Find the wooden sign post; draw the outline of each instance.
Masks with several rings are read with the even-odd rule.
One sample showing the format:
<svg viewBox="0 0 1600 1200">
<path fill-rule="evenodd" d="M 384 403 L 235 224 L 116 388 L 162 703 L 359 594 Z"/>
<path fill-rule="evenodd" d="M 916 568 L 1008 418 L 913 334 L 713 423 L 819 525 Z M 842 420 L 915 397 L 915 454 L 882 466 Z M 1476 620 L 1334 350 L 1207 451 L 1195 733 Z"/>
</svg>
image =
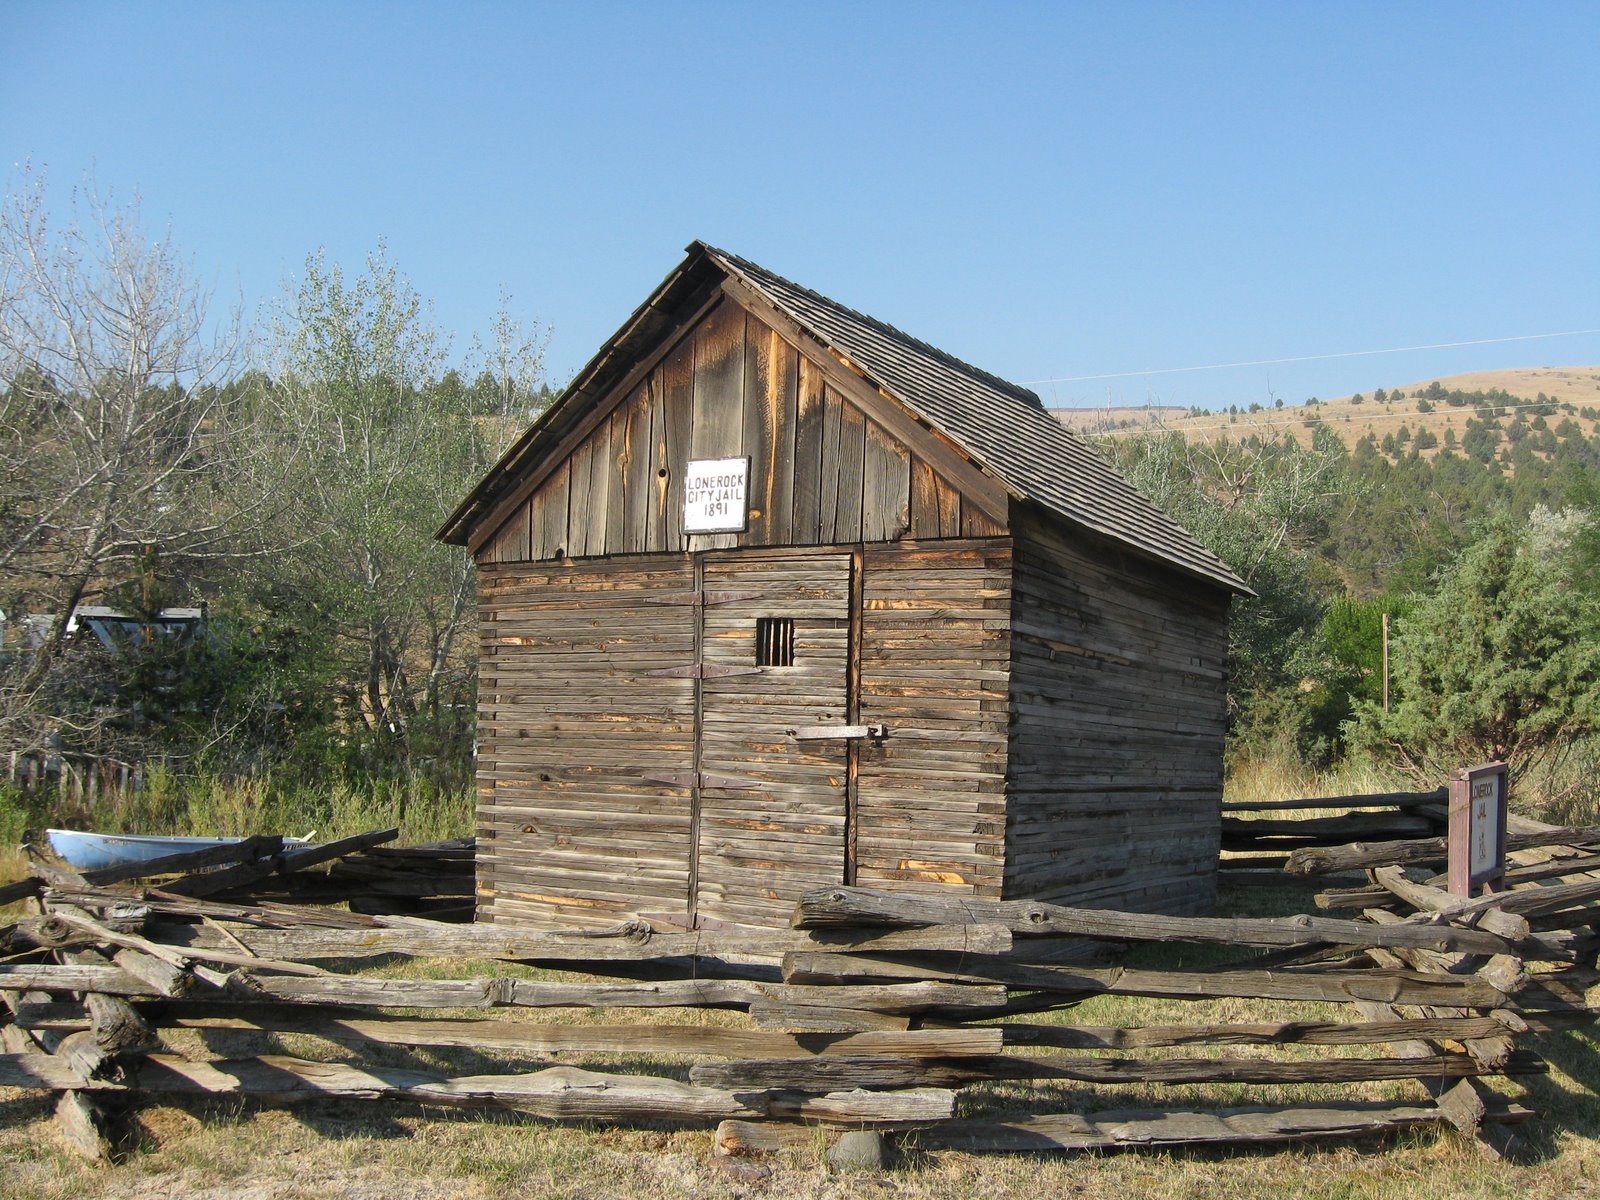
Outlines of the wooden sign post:
<svg viewBox="0 0 1600 1200">
<path fill-rule="evenodd" d="M 1453 894 L 1468 898 L 1481 889 L 1492 892 L 1498 888 L 1505 871 L 1505 842 L 1508 790 L 1508 769 L 1504 762 L 1454 770 L 1449 781 L 1448 889 Z"/>
</svg>

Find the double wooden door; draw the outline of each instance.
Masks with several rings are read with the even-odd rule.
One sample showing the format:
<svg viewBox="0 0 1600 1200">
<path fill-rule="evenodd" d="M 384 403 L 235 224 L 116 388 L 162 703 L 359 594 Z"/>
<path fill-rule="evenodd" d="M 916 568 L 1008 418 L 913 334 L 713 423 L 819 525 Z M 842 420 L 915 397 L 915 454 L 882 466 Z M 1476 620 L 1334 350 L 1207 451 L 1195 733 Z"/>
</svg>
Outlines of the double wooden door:
<svg viewBox="0 0 1600 1200">
<path fill-rule="evenodd" d="M 750 556 L 709 551 L 694 557 L 599 560 L 538 570 L 486 571 L 479 583 L 485 608 L 480 666 L 480 880 L 487 918 L 560 927 L 612 922 L 631 913 L 689 921 L 783 924 L 801 892 L 845 878 L 849 743 L 829 733 L 850 718 L 852 557 L 848 554 Z"/>
</svg>

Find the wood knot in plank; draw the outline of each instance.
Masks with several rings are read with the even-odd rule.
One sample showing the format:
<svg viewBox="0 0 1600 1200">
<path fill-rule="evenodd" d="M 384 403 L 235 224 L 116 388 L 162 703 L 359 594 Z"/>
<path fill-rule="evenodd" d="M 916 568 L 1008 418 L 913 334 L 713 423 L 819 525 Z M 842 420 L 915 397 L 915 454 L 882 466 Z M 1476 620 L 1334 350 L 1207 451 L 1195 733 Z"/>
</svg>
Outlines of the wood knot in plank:
<svg viewBox="0 0 1600 1200">
<path fill-rule="evenodd" d="M 40 920 L 30 931 L 32 937 L 38 944 L 46 946 L 57 946 L 72 940 L 75 935 L 73 926 L 59 916 L 52 915 Z"/>
</svg>

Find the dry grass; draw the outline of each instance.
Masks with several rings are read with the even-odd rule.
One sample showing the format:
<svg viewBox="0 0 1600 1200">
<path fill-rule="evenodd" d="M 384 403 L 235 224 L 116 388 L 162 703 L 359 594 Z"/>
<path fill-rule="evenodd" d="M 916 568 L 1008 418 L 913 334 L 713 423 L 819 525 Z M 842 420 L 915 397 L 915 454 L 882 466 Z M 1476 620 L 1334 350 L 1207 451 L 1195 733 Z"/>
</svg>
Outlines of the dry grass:
<svg viewBox="0 0 1600 1200">
<path fill-rule="evenodd" d="M 712 1155 L 709 1132 L 563 1127 L 517 1117 L 332 1101 L 279 1110 L 228 1099 L 152 1105 L 137 1111 L 138 1143 L 120 1167 L 96 1167 L 69 1156 L 54 1139 L 49 1099 L 34 1093 L 0 1089 L 0 1198 L 200 1197 L 208 1200 L 344 1200 L 545 1197 L 725 1197 L 815 1200 L 852 1198 L 1026 1200 L 1041 1196 L 1206 1197 L 1275 1200 L 1298 1196 L 1417 1200 L 1432 1198 L 1600 1197 L 1600 1041 L 1587 1033 L 1546 1037 L 1538 1045 L 1552 1072 L 1508 1091 L 1542 1113 L 1526 1132 L 1528 1161 L 1518 1166 L 1490 1163 L 1452 1133 L 1423 1133 L 1387 1143 L 1244 1153 L 1130 1154 L 1063 1157 L 909 1153 L 890 1172 L 841 1175 L 826 1165 L 822 1135 L 811 1148 L 732 1170 Z M 1419 1083 L 1399 1081 L 1364 1085 L 1280 1087 L 1053 1084 L 1035 1090 L 1008 1082 L 972 1089 L 961 1101 L 965 1114 L 1000 1113 L 1024 1103 L 1066 1111 L 1187 1105 L 1202 1107 L 1360 1097 L 1417 1101 L 1426 1095 Z M 1195 1002 L 1103 996 L 1046 1019 L 1108 1025 L 1351 1018 L 1340 1006 L 1237 1000 Z M 1394 781 L 1347 773 L 1318 778 L 1264 765 L 1234 775 L 1230 800 L 1387 790 Z M 491 1053 L 388 1047 L 370 1051 L 380 1061 L 459 1072 L 535 1068 L 534 1062 Z M 286 1052 L 331 1059 L 350 1052 L 312 1037 L 210 1031 L 203 1038 L 219 1054 Z M 499 1019 L 616 1023 L 623 1020 L 742 1025 L 741 1013 L 498 1011 Z M 1311 887 L 1225 889 L 1222 911 L 1263 915 L 1308 911 Z M 385 975 L 451 977 L 519 971 L 502 963 L 397 960 L 368 967 Z M 1236 956 L 1234 947 L 1148 949 L 1140 957 L 1174 967 Z M 687 1061 L 570 1057 L 574 1063 L 686 1075 Z M 1239 1046 L 1229 1054 L 1286 1053 Z M 203 1036 L 186 1032 L 174 1038 L 180 1046 Z M 1299 1053 L 1364 1053 L 1355 1047 Z"/>
<path fill-rule="evenodd" d="M 1223 798 L 1227 802 L 1263 802 L 1291 798 L 1307 798 L 1369 794 L 1414 790 L 1416 783 L 1397 772 L 1366 763 L 1341 763 L 1328 770 L 1317 770 L 1296 762 L 1271 757 L 1236 764 L 1229 770 Z"/>
<path fill-rule="evenodd" d="M 1419 413 L 1413 392 L 1426 388 L 1433 379 L 1423 379 L 1395 389 L 1401 396 L 1380 404 L 1373 401 L 1369 392 L 1362 404 L 1353 404 L 1350 396 L 1324 400 L 1315 406 L 1297 404 L 1254 412 L 1209 412 L 1191 416 L 1186 410 L 1135 408 L 1073 411 L 1060 418 L 1074 428 L 1096 432 L 1104 429 L 1135 434 L 1159 427 L 1181 433 L 1195 441 L 1237 440 L 1254 435 L 1269 438 L 1291 433 L 1304 445 L 1313 431 L 1307 422 L 1321 421 L 1349 447 L 1371 432 L 1379 440 L 1406 425 L 1413 435 L 1426 427 L 1443 443 L 1446 431 L 1453 430 L 1458 443 L 1465 435 L 1467 421 L 1478 416 L 1474 408 L 1436 405 L 1430 413 Z M 1600 408 L 1600 367 L 1578 366 L 1504 369 L 1441 377 L 1437 380 L 1446 389 L 1470 392 L 1503 389 L 1511 395 L 1531 402 L 1540 392 L 1559 403 L 1572 404 L 1576 410 Z M 1579 413 L 1571 417 L 1587 435 L 1600 434 L 1600 422 Z M 1548 420 L 1553 427 L 1570 414 L 1563 412 Z M 1437 455 L 1437 448 L 1421 452 L 1426 459 Z M 1126 420 L 1126 428 L 1114 428 Z"/>
<path fill-rule="evenodd" d="M 346 1102 L 317 1103 L 283 1111 L 231 1100 L 174 1103 L 143 1108 L 138 1115 L 139 1144 L 121 1167 L 95 1167 L 70 1157 L 54 1143 L 48 1101 L 34 1093 L 0 1092 L 0 1198 L 201 1196 L 211 1200 L 330 1200 L 549 1197 L 782 1197 L 786 1200 L 881 1195 L 903 1200 L 950 1196 L 1008 1200 L 1060 1194 L 1283 1199 L 1284 1195 L 1390 1198 L 1600 1196 L 1600 1045 L 1588 1034 L 1544 1038 L 1552 1074 L 1514 1092 L 1544 1115 L 1528 1132 L 1530 1162 L 1520 1166 L 1490 1164 L 1452 1134 L 1420 1134 L 1381 1146 L 1302 1148 L 1270 1153 L 1203 1153 L 1056 1157 L 910 1153 L 891 1173 L 843 1176 L 826 1166 L 823 1141 L 754 1169 L 759 1178 L 734 1176 L 711 1155 L 708 1132 L 561 1127 L 505 1115 L 461 1114 Z M 1342 1098 L 1421 1100 L 1420 1084 L 1399 1082 L 1334 1087 L 1045 1085 L 1026 1101 L 1060 1111 L 1188 1105 L 1200 1107 Z M 1350 1018 L 1336 1005 L 1226 1000 L 1194 1002 L 1100 996 L 1052 1019 L 1091 1025 Z M 349 1052 L 316 1038 L 213 1030 L 204 1035 L 213 1053 L 282 1052 L 329 1059 Z M 534 1067 L 535 1063 L 487 1053 L 387 1047 L 371 1051 L 384 1062 L 464 1072 Z M 629 1019 L 739 1025 L 743 1015 L 725 1012 L 501 1012 L 501 1019 L 606 1022 Z M 451 977 L 519 970 L 502 964 L 442 960 L 388 962 L 371 968 L 382 974 Z M 1224 896 L 1224 908 L 1241 913 L 1280 913 L 1304 908 L 1304 892 L 1253 888 Z M 1028 1088 L 1006 1082 L 972 1090 L 962 1101 L 968 1114 L 1004 1112 L 1022 1103 Z M 1232 948 L 1152 948 L 1144 957 L 1171 966 L 1230 956 Z M 683 1076 L 686 1062 L 611 1060 L 612 1069 L 647 1069 Z M 1270 1053 L 1266 1048 L 1238 1047 L 1229 1054 Z M 578 1056 L 572 1061 L 598 1067 L 607 1060 Z M 174 1035 L 180 1049 L 201 1034 Z"/>
<path fill-rule="evenodd" d="M 1271 1198 L 1302 1196 L 1418 1200 L 1437 1198 L 1600 1196 L 1600 1155 L 1595 1154 L 1593 1101 L 1573 1078 L 1557 1073 L 1539 1099 L 1547 1104 L 1567 1094 L 1584 1112 L 1584 1129 L 1571 1127 L 1571 1114 L 1546 1121 L 1533 1133 L 1534 1162 L 1518 1167 L 1491 1164 L 1451 1135 L 1420 1135 L 1384 1147 L 1297 1149 L 1268 1154 L 1117 1155 L 1064 1158 L 915 1153 L 886 1174 L 842 1175 L 826 1166 L 821 1145 L 776 1158 L 763 1178 L 736 1178 L 712 1157 L 706 1131 L 670 1132 L 559 1127 L 511 1118 L 375 1109 L 371 1105 L 329 1103 L 278 1111 L 233 1103 L 148 1107 L 138 1114 L 142 1143 L 124 1166 L 95 1167 L 67 1156 L 52 1143 L 46 1100 L 20 1092 L 0 1102 L 0 1198 L 200 1197 L 209 1200 L 333 1200 L 546 1197 L 780 1197 L 797 1200 L 883 1195 L 903 1200 L 943 1197 L 1021 1200 L 1050 1195 Z"/>
</svg>

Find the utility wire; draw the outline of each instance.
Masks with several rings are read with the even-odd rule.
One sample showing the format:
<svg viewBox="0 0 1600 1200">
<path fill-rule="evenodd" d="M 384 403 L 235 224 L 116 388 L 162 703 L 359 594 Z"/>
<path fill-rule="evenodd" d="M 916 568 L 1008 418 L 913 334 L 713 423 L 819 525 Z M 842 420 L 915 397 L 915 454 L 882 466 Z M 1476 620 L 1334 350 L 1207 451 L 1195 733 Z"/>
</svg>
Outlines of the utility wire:
<svg viewBox="0 0 1600 1200">
<path fill-rule="evenodd" d="M 1183 367 L 1072 376 L 1022 381 L 1024 386 L 1071 382 L 1090 381 L 1305 362 L 1379 355 L 1587 335 L 1600 333 L 1600 328 L 1487 338 L 1371 350 L 1319 354 L 1211 364 Z"/>
<path fill-rule="evenodd" d="M 1227 414 L 1227 410 L 1207 410 L 1202 416 L 1216 420 L 1202 421 L 1194 417 L 1190 410 L 1181 406 L 1125 406 L 1118 411 L 1137 412 L 1153 408 L 1178 408 L 1179 414 L 1168 419 L 1157 415 L 1139 425 L 1135 417 L 1120 418 L 1126 423 L 1112 428 L 1071 425 L 1075 431 L 1083 433 L 1137 433 L 1159 431 L 1187 433 L 1215 429 L 1267 429 L 1285 431 L 1296 421 L 1304 425 L 1326 424 L 1330 426 L 1363 421 L 1368 424 L 1389 420 L 1407 421 L 1419 417 L 1419 426 L 1427 425 L 1426 415 L 1414 410 L 1394 411 L 1375 407 L 1372 412 L 1362 412 L 1341 404 L 1330 417 L 1323 414 L 1327 404 L 1313 405 L 1287 405 L 1281 409 L 1264 408 L 1254 413 Z M 1545 401 L 1525 400 L 1507 403 L 1474 402 L 1469 415 L 1476 417 L 1478 407 L 1488 407 L 1498 412 L 1551 406 L 1564 407 L 1581 416 L 1580 406 L 1571 401 L 1548 397 Z M 1103 414 L 1105 410 L 1087 406 L 1079 408 L 1054 408 L 1047 410 L 1053 414 Z M 1466 410 L 1468 406 L 1457 406 L 1441 401 L 1434 404 L 1435 410 L 1445 413 L 1455 409 Z M 1265 419 L 1276 413 L 1284 415 L 1278 420 Z"/>
</svg>

